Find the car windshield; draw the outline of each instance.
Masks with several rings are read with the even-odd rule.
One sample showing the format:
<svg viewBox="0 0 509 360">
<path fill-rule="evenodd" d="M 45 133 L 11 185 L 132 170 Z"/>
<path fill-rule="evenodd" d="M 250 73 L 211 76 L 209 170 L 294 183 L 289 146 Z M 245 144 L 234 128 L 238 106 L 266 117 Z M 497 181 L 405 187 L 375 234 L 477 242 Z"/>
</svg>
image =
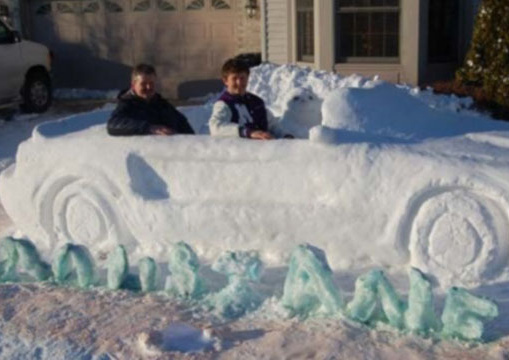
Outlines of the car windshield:
<svg viewBox="0 0 509 360">
<path fill-rule="evenodd" d="M 0 20 L 0 43 L 3 43 L 8 39 L 10 31 L 8 27 Z"/>
</svg>

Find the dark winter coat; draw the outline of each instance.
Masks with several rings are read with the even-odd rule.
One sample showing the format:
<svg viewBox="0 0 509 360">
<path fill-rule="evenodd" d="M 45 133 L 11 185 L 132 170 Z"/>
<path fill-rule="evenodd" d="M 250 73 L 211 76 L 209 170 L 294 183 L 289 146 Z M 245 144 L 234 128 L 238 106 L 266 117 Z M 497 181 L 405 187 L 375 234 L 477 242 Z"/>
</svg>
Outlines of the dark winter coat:
<svg viewBox="0 0 509 360">
<path fill-rule="evenodd" d="M 166 100 L 157 93 L 148 101 L 139 97 L 130 90 L 119 93 L 117 106 L 107 123 L 107 130 L 109 135 L 117 136 L 138 135 L 146 135 L 150 134 L 150 126 L 155 125 L 160 125 L 168 127 L 179 134 L 194 134 L 193 130 L 189 124 L 185 116 L 177 110 Z"/>
</svg>

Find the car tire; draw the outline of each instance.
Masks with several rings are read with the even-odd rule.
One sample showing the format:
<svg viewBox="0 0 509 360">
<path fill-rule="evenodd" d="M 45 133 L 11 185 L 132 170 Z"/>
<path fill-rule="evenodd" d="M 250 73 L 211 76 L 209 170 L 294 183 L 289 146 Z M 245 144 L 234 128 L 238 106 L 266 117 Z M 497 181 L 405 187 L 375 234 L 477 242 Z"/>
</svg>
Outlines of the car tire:
<svg viewBox="0 0 509 360">
<path fill-rule="evenodd" d="M 52 100 L 52 96 L 51 81 L 49 76 L 45 71 L 39 70 L 28 73 L 22 92 L 23 102 L 22 109 L 24 112 L 35 113 L 41 113 L 46 111 L 50 107 Z"/>
</svg>

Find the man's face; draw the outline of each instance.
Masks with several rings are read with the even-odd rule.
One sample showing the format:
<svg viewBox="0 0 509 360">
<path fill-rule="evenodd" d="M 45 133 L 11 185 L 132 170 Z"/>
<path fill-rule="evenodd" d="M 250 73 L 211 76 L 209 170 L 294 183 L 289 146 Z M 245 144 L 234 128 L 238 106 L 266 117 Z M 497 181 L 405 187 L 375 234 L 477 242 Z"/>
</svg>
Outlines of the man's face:
<svg viewBox="0 0 509 360">
<path fill-rule="evenodd" d="M 230 73 L 222 79 L 226 87 L 228 92 L 233 95 L 245 95 L 249 76 L 247 73 Z"/>
<path fill-rule="evenodd" d="M 135 77 L 131 84 L 132 89 L 136 95 L 148 101 L 156 92 L 156 75 L 152 74 L 150 75 L 140 74 Z"/>
</svg>

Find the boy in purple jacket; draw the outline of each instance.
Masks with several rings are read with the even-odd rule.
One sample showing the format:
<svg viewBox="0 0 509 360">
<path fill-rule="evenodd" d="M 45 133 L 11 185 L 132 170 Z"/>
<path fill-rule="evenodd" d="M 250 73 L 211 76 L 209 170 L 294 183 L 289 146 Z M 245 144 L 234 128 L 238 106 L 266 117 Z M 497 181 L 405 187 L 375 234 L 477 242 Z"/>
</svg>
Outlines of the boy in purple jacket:
<svg viewBox="0 0 509 360">
<path fill-rule="evenodd" d="M 214 105 L 212 114 L 209 120 L 210 135 L 217 137 L 239 137 L 263 140 L 269 140 L 282 135 L 271 114 L 267 111 L 263 100 L 257 96 L 246 91 L 249 77 L 249 67 L 242 61 L 235 59 L 231 59 L 226 61 L 222 68 L 222 79 L 226 87 L 226 90 Z"/>
</svg>

